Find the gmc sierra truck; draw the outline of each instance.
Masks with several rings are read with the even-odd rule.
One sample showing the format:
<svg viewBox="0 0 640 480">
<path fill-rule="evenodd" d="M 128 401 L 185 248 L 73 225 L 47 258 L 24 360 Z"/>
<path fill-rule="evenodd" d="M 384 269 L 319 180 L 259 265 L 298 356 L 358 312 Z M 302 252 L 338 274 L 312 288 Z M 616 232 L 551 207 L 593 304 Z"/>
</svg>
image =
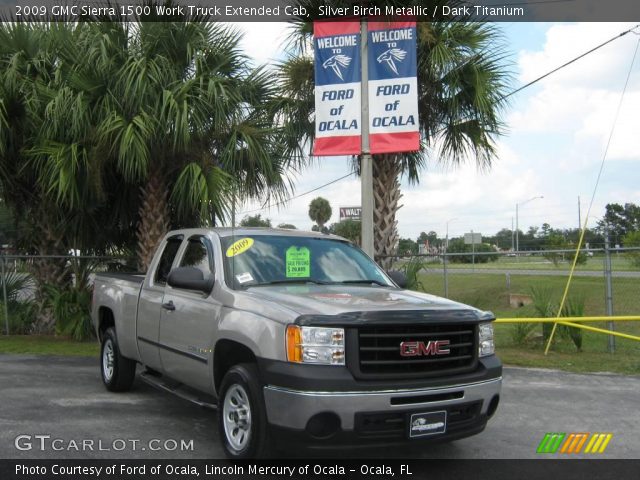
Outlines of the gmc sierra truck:
<svg viewBox="0 0 640 480">
<path fill-rule="evenodd" d="M 372 259 L 347 240 L 336 236 L 291 230 L 237 228 L 233 229 L 189 229 L 170 232 L 161 242 L 146 274 L 97 274 L 95 279 L 92 318 L 101 346 L 101 376 L 107 390 L 119 392 L 131 389 L 139 363 L 144 369 L 141 379 L 199 404 L 216 408 L 219 434 L 227 455 L 232 458 L 263 457 L 272 445 L 302 445 L 313 448 L 356 447 L 453 440 L 480 433 L 497 409 L 501 387 L 502 364 L 494 353 L 492 314 L 445 299 L 403 289 L 406 279 L 398 272 L 384 272 Z"/>
</svg>

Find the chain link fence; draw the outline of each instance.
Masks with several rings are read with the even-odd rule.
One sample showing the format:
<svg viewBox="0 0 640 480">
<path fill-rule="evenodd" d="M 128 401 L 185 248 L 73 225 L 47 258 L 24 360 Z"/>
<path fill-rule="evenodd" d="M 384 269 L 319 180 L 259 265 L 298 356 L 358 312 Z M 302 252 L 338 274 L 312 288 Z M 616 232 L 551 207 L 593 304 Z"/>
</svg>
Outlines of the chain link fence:
<svg viewBox="0 0 640 480">
<path fill-rule="evenodd" d="M 548 250 L 515 252 L 437 253 L 393 258 L 393 268 L 418 273 L 413 280 L 415 289 L 494 312 L 498 318 L 528 317 L 552 317 L 556 315 L 569 278 L 576 250 Z M 565 304 L 564 316 L 603 316 L 640 315 L 640 248 L 588 249 L 580 252 Z M 541 325 L 497 325 L 499 343 L 509 346 L 542 343 L 548 334 Z M 610 336 L 583 332 L 584 340 L 579 350 L 611 351 L 615 349 L 640 353 L 640 345 L 636 342 L 615 340 Z M 604 322 L 598 326 L 617 329 L 636 335 L 640 334 L 640 322 Z M 571 340 L 569 333 L 562 338 Z"/>
</svg>

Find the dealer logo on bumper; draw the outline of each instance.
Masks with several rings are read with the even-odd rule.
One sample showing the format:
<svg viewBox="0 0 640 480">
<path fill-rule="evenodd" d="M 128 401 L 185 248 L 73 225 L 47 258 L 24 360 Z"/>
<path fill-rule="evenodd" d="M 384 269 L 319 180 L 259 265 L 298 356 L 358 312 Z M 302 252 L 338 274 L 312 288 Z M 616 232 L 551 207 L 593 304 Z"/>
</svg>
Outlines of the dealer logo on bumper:
<svg viewBox="0 0 640 480">
<path fill-rule="evenodd" d="M 409 437 L 417 437 L 429 435 L 445 433 L 446 429 L 446 411 L 439 411 L 433 412 L 412 414 L 410 418 L 409 427 Z"/>
</svg>

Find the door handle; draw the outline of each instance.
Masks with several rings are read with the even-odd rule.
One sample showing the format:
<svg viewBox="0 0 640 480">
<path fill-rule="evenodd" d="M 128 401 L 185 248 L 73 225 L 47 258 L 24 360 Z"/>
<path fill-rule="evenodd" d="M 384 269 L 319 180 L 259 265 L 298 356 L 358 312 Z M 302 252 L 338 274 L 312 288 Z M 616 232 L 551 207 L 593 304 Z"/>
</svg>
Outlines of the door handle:
<svg viewBox="0 0 640 480">
<path fill-rule="evenodd" d="M 170 311 L 174 311 L 176 308 L 172 300 L 168 302 L 162 304 L 162 308 L 163 308 Z"/>
</svg>

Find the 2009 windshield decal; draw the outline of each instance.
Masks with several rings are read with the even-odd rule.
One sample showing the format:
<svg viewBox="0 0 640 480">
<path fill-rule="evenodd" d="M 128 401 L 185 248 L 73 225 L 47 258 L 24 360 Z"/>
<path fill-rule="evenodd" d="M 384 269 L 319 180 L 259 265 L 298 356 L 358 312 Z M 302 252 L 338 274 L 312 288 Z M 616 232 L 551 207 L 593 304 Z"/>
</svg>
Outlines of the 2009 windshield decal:
<svg viewBox="0 0 640 480">
<path fill-rule="evenodd" d="M 253 246 L 254 242 L 253 238 L 244 238 L 235 242 L 227 249 L 226 254 L 227 257 L 233 257 L 243 253 L 250 249 Z"/>
</svg>

